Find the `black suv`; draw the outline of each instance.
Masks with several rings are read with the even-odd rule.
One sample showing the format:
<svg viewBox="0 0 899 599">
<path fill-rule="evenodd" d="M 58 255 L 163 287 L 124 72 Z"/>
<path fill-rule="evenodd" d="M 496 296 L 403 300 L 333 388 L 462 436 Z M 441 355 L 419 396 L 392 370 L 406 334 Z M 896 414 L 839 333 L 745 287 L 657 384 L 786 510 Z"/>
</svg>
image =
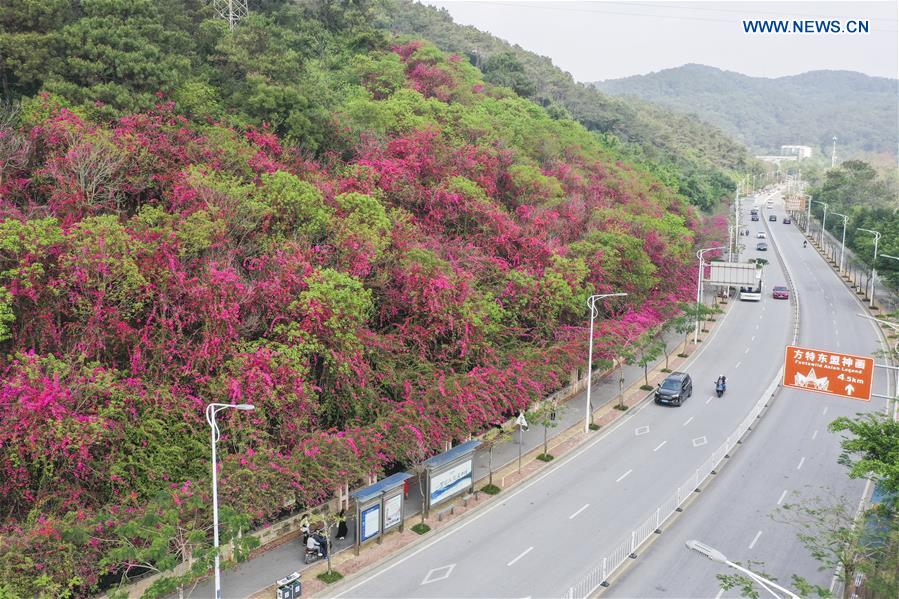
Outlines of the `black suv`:
<svg viewBox="0 0 899 599">
<path fill-rule="evenodd" d="M 655 394 L 655 403 L 660 404 L 665 403 L 680 406 L 688 397 L 692 396 L 692 380 L 689 374 L 681 372 L 672 372 L 657 388 Z"/>
</svg>

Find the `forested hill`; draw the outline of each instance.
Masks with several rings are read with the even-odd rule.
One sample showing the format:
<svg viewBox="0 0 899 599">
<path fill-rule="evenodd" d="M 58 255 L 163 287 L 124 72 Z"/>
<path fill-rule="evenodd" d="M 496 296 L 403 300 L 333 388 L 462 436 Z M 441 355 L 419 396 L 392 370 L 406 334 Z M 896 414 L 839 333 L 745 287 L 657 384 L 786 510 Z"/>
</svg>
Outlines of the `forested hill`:
<svg viewBox="0 0 899 599">
<path fill-rule="evenodd" d="M 591 131 L 613 134 L 612 143 L 625 142 L 633 155 L 653 161 L 656 166 L 655 172 L 690 198 L 694 204 L 708 208 L 734 188 L 726 176 L 727 171 L 744 172 L 750 168 L 751 158 L 745 148 L 717 129 L 694 118 L 641 102 L 625 101 L 597 91 L 592 85 L 575 82 L 570 74 L 553 65 L 552 61 L 473 27 L 455 24 L 447 11 L 405 0 L 384 0 L 380 5 L 381 20 L 377 24 L 393 32 L 427 38 L 443 50 L 459 53 L 483 70 L 486 79 L 495 84 L 509 86 L 521 95 L 535 100 L 550 110 L 568 113 Z"/>
<path fill-rule="evenodd" d="M 833 137 L 838 136 L 838 150 L 845 159 L 863 153 L 897 155 L 897 104 L 897 80 L 868 76 L 861 73 L 845 71 L 816 71 L 773 79 L 753 77 L 696 64 L 689 64 L 648 74 L 594 83 L 599 89 L 612 94 L 638 97 L 681 112 L 691 114 L 719 127 L 757 152 L 775 152 L 784 144 L 809 145 L 829 156 Z"/>
<path fill-rule="evenodd" d="M 594 365 L 655 348 L 661 331 L 693 295 L 693 248 L 726 240 L 724 219 L 707 218 L 625 147 L 596 135 L 555 107 L 545 108 L 487 80 L 463 55 L 443 52 L 425 40 L 397 38 L 373 26 L 376 10 L 366 2 L 267 0 L 231 30 L 205 0 L 6 0 L 0 7 L 0 139 L 0 597 L 85 597 L 141 573 L 191 563 L 186 575 L 158 580 L 148 596 L 164 596 L 212 567 L 209 431 L 203 412 L 210 403 L 252 404 L 256 410 L 220 413 L 219 480 L 223 543 L 236 542 L 241 556 L 255 537 L 241 533 L 327 501 L 343 484 L 355 488 L 372 476 L 412 467 L 449 444 L 489 430 L 558 390 L 587 356 L 586 299 L 594 293 L 624 292 L 596 321 Z"/>
</svg>

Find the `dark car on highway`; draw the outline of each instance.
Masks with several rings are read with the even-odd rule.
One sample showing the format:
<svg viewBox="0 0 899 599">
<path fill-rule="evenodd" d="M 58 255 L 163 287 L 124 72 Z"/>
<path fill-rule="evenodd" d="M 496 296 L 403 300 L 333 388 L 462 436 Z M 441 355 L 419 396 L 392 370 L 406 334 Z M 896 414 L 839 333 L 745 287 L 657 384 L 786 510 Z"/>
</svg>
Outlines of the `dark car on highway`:
<svg viewBox="0 0 899 599">
<path fill-rule="evenodd" d="M 783 286 L 774 286 L 772 292 L 773 299 L 789 299 L 789 291 L 787 287 Z"/>
<path fill-rule="evenodd" d="M 756 250 L 759 251 L 767 251 L 768 247 L 766 242 L 759 242 L 758 244 L 757 242 Z"/>
<path fill-rule="evenodd" d="M 783 219 L 783 224 L 791 224 L 791 218 L 785 216 Z"/>
<path fill-rule="evenodd" d="M 775 222 L 777 221 L 777 217 L 775 214 L 771 214 L 768 219 L 769 221 L 773 221 Z"/>
<path fill-rule="evenodd" d="M 754 214 L 752 215 L 751 216 L 751 220 L 754 221 L 759 221 L 760 219 L 758 214 Z"/>
<path fill-rule="evenodd" d="M 678 406 L 682 405 L 683 401 L 692 395 L 692 380 L 689 374 L 681 372 L 672 372 L 657 388 L 655 394 L 655 403 L 660 404 L 664 403 Z"/>
</svg>

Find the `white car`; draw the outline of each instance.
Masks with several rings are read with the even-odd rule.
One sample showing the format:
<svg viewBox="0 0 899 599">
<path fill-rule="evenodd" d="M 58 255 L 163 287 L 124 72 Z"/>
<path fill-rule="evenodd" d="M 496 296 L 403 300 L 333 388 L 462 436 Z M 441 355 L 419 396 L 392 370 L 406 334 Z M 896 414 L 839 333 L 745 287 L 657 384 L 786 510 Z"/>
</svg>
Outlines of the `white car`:
<svg viewBox="0 0 899 599">
<path fill-rule="evenodd" d="M 757 238 L 760 239 L 765 239 L 766 237 L 766 233 L 761 231 L 757 233 Z"/>
</svg>

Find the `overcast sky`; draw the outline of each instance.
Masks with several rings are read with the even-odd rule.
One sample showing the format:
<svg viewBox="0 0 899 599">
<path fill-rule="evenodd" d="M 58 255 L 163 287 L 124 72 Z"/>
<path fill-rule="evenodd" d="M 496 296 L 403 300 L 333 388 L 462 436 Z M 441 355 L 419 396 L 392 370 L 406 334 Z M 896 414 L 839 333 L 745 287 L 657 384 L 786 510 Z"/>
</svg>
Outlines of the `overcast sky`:
<svg viewBox="0 0 899 599">
<path fill-rule="evenodd" d="M 668 2 L 663 0 L 606 1 L 590 2 L 507 0 L 478 1 L 472 0 L 439 1 L 420 0 L 424 3 L 448 9 L 455 22 L 470 25 L 549 58 L 580 81 L 588 82 L 648 73 L 689 63 L 699 63 L 753 76 L 774 77 L 822 69 L 850 70 L 896 79 L 899 63 L 899 4 L 896 0 L 868 2 L 810 0 L 789 2 L 735 1 Z M 868 34 L 774 33 L 745 34 L 743 20 L 838 19 L 844 29 L 848 20 L 867 21 L 871 24 Z"/>
</svg>

